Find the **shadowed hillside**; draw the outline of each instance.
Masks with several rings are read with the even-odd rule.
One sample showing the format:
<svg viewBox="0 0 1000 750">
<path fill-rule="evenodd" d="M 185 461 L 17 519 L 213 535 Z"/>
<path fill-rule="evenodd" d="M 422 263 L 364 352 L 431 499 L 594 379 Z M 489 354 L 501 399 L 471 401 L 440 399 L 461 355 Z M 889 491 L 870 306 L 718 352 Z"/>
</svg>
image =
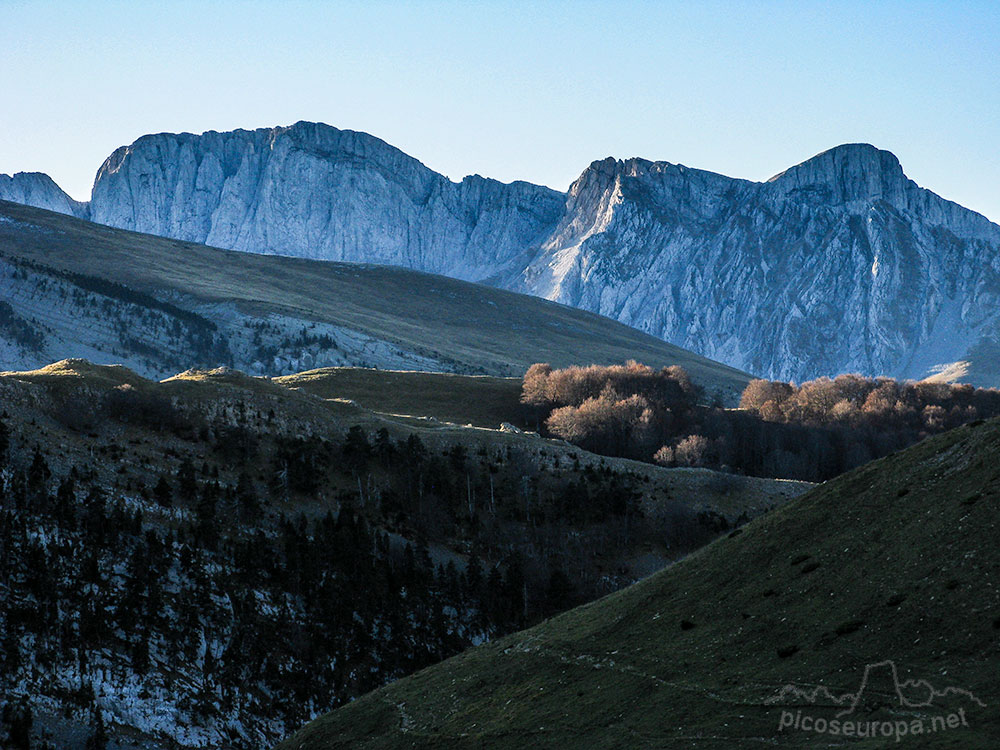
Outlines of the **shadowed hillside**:
<svg viewBox="0 0 1000 750">
<path fill-rule="evenodd" d="M 720 748 L 841 746 L 845 738 L 794 727 L 796 711 L 829 729 L 832 722 L 891 723 L 890 732 L 904 731 L 914 747 L 993 748 L 1000 729 L 995 709 L 1000 599 L 998 592 L 997 504 L 1000 500 L 1000 422 L 995 420 L 954 430 L 833 480 L 654 576 L 616 594 L 450 660 L 369 695 L 317 721 L 279 747 L 285 750 L 329 750 L 333 748 L 612 748 Z M 874 748 L 896 746 L 895 734 L 858 740 L 850 747 Z"/>
<path fill-rule="evenodd" d="M 413 371 L 394 371 L 353 368 L 325 368 L 274 379 L 280 384 L 301 389 L 324 398 L 340 398 L 353 400 L 363 407 L 382 413 L 428 417 L 443 421 L 496 429 L 504 421 L 520 427 L 529 426 L 524 418 L 527 410 L 520 402 L 523 379 L 482 376 L 471 376 Z"/>
<path fill-rule="evenodd" d="M 738 477 L 705 470 L 669 470 L 632 461 L 601 457 L 537 435 L 467 426 L 422 417 L 388 417 L 343 398 L 328 398 L 229 369 L 190 370 L 157 383 L 124 368 L 67 359 L 34 371 L 0 374 L 0 746 L 25 747 L 80 747 L 104 733 L 119 748 L 267 748 L 317 715 L 491 637 L 496 638 L 624 586 L 808 489 L 804 483 Z M 472 390 L 482 379 L 458 379 Z"/>
<path fill-rule="evenodd" d="M 211 366 L 225 364 L 259 374 L 280 375 L 329 364 L 461 372 L 507 376 L 519 375 L 542 356 L 556 365 L 619 362 L 635 358 L 656 366 L 679 364 L 707 389 L 734 400 L 750 378 L 744 373 L 693 354 L 612 320 L 529 296 L 395 267 L 315 261 L 229 251 L 115 229 L 40 209 L 0 201 L 0 271 L 13 314 L 10 351 L 0 349 L 9 369 L 41 365 L 70 355 L 110 363 L 124 362 L 158 377 L 193 364 Z M 0 345 L 6 330 L 0 309 Z"/>
</svg>

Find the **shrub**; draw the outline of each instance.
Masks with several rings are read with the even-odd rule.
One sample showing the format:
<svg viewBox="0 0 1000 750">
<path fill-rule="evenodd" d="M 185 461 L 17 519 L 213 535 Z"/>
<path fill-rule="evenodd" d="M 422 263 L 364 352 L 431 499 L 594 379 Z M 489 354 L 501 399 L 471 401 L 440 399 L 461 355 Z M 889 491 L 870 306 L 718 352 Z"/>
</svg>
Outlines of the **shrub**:
<svg viewBox="0 0 1000 750">
<path fill-rule="evenodd" d="M 777 381 L 770 381 L 762 379 L 756 379 L 750 381 L 741 395 L 740 408 L 746 409 L 759 410 L 768 402 L 773 402 L 778 408 L 794 392 L 794 388 L 788 383 Z"/>
<path fill-rule="evenodd" d="M 678 442 L 674 452 L 675 461 L 681 465 L 694 467 L 707 465 L 709 461 L 710 441 L 702 435 L 691 435 Z"/>
<path fill-rule="evenodd" d="M 654 454 L 653 458 L 654 462 L 663 466 L 673 466 L 675 459 L 673 446 L 664 445 Z"/>
</svg>

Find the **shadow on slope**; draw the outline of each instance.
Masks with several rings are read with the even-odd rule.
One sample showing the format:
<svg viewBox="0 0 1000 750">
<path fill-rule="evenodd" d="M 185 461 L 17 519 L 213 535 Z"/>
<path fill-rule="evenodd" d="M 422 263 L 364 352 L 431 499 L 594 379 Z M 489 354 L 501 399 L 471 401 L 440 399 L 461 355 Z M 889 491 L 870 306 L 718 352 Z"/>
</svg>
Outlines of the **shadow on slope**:
<svg viewBox="0 0 1000 750">
<path fill-rule="evenodd" d="M 325 368 L 274 379 L 286 387 L 299 388 L 323 398 L 340 398 L 353 400 L 363 407 L 388 414 L 430 417 L 441 421 L 496 429 L 503 421 L 527 429 L 526 408 L 520 403 L 522 379 L 411 371 L 394 371 L 357 368 Z"/>
<path fill-rule="evenodd" d="M 905 721 L 911 733 L 922 727 L 919 747 L 993 748 L 1000 725 L 995 710 L 982 708 L 996 701 L 994 666 L 998 657 L 1000 552 L 995 542 L 1000 491 L 1000 421 L 993 420 L 940 435 L 825 484 L 656 575 L 615 594 L 401 680 L 313 723 L 281 745 L 282 749 L 382 748 L 757 747 L 767 743 L 791 748 L 846 741 L 842 738 L 778 726 L 785 710 L 831 721 Z M 876 736 L 851 747 L 895 747 L 894 736 Z M 965 725 L 943 731 L 937 722 L 962 709 Z M 897 691 L 887 661 L 910 683 Z M 860 706 L 843 716 L 851 693 L 863 693 Z M 864 687 L 866 666 L 877 678 Z"/>
<path fill-rule="evenodd" d="M 734 401 L 750 378 L 743 372 L 709 360 L 604 317 L 537 298 L 396 267 L 316 261 L 230 251 L 121 230 L 14 203 L 0 202 L 0 255 L 67 272 L 110 281 L 222 320 L 229 306 L 261 320 L 277 314 L 305 322 L 313 321 L 359 332 L 449 370 L 499 375 L 519 375 L 540 358 L 559 366 L 575 363 L 614 363 L 636 358 L 655 366 L 679 364 L 710 391 L 717 391 Z"/>
</svg>

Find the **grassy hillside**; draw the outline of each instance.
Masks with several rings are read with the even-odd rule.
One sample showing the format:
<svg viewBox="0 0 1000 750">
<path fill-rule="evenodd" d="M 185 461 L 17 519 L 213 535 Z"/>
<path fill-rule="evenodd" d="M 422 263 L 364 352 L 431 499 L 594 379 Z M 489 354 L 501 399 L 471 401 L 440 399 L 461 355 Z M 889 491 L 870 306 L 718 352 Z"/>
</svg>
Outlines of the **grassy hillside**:
<svg viewBox="0 0 1000 750">
<path fill-rule="evenodd" d="M 357 368 L 323 368 L 294 375 L 275 378 L 275 382 L 291 388 L 299 388 L 326 399 L 339 398 L 353 400 L 361 406 L 381 413 L 430 417 L 441 421 L 496 429 L 501 422 L 510 422 L 522 427 L 527 426 L 522 417 L 525 409 L 520 402 L 522 379 L 485 376 L 471 376 L 413 371 L 392 371 Z"/>
<path fill-rule="evenodd" d="M 473 650 L 375 692 L 315 722 L 280 746 L 284 749 L 327 750 L 334 748 L 605 748 L 896 747 L 895 736 L 853 740 L 778 725 L 785 711 L 823 719 L 905 722 L 908 733 L 923 728 L 923 737 L 904 736 L 903 748 L 993 748 L 1000 733 L 995 669 L 1000 655 L 1000 550 L 996 544 L 1000 477 L 1000 421 L 956 429 L 833 480 L 641 583 L 517 634 Z M 887 660 L 894 662 L 900 681 L 917 680 L 901 689 L 910 705 L 900 704 Z M 948 714 L 962 709 L 966 726 L 940 730 Z M 837 713 L 850 708 L 850 692 L 863 692 L 857 709 L 838 718 Z M 930 691 L 969 690 L 977 699 L 954 691 L 927 704 Z M 867 665 L 874 665 L 866 690 L 858 691 Z"/>
<path fill-rule="evenodd" d="M 327 262 L 233 252 L 116 229 L 17 204 L 0 201 L 0 255 L 25 259 L 56 269 L 112 281 L 184 305 L 199 304 L 203 315 L 206 305 L 230 303 L 261 318 L 273 313 L 350 328 L 459 370 L 518 376 L 534 361 L 545 360 L 557 365 L 621 362 L 631 357 L 655 366 L 678 364 L 711 391 L 721 391 L 731 399 L 749 380 L 745 373 L 709 360 L 608 319 L 536 298 L 399 268 Z"/>
<path fill-rule="evenodd" d="M 124 368 L 68 359 L 34 371 L 0 373 L 0 551 L 0 707 L 35 713 L 35 740 L 68 747 L 95 730 L 98 704 L 117 748 L 258 748 L 272 745 L 319 714 L 491 637 L 496 638 L 625 585 L 729 530 L 734 523 L 779 506 L 807 489 L 803 483 L 763 480 L 702 470 L 675 470 L 600 456 L 533 435 L 410 417 L 388 417 L 341 398 L 330 399 L 226 368 L 188 371 L 156 383 Z M 0 746 L 13 714 L 0 716 Z"/>
<path fill-rule="evenodd" d="M 88 453 L 95 435 L 89 431 L 87 412 L 111 391 L 126 384 L 151 397 L 168 397 L 183 412 L 213 417 L 266 434 L 338 436 L 356 424 L 370 434 L 384 428 L 396 439 L 415 433 L 430 448 L 443 452 L 458 444 L 472 454 L 487 448 L 492 452 L 514 452 L 529 458 L 532 476 L 552 474 L 553 487 L 559 487 L 589 466 L 629 475 L 641 489 L 641 505 L 654 515 L 675 502 L 691 510 L 717 513 L 731 522 L 754 516 L 806 491 L 811 483 L 740 476 L 703 469 L 666 469 L 644 462 L 594 455 L 560 440 L 543 439 L 536 435 L 501 432 L 493 419 L 515 394 L 505 389 L 520 380 L 427 373 L 397 373 L 356 368 L 332 368 L 333 377 L 343 373 L 348 390 L 326 384 L 332 382 L 311 372 L 285 378 L 252 377 L 228 368 L 187 371 L 158 382 L 140 377 L 126 367 L 98 365 L 82 360 L 64 360 L 34 371 L 0 372 L 0 393 L 17 394 L 7 407 L 25 398 L 21 384 L 44 388 L 29 411 L 19 413 L 25 422 L 45 413 L 36 439 L 60 446 L 69 463 Z M 136 435 L 128 435 L 133 453 L 123 467 L 107 467 L 124 488 L 130 481 L 140 481 L 173 463 L 162 458 L 163 447 L 174 448 L 169 439 L 138 429 Z M 436 388 L 437 379 L 460 384 L 456 394 L 474 396 L 485 404 L 480 419 L 467 403 L 448 406 L 447 395 Z M 256 412 L 274 412 L 266 421 L 248 419 L 233 408 L 242 401 Z M 412 385 L 421 382 L 430 384 L 425 392 L 417 388 L 413 397 L 389 389 L 390 384 Z M 378 400 L 367 406 L 365 393 Z M 490 407 L 489 393 L 497 399 Z M 116 432 L 106 425 L 101 431 Z M 68 412 L 80 410 L 80 417 Z"/>
</svg>

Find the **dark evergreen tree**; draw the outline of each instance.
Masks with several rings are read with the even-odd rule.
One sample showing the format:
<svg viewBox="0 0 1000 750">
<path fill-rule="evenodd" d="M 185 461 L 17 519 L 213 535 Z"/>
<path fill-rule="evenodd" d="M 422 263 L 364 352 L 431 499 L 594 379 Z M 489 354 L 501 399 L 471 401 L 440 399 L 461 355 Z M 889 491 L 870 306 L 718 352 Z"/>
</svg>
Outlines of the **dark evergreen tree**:
<svg viewBox="0 0 1000 750">
<path fill-rule="evenodd" d="M 28 490 L 34 493 L 39 494 L 44 492 L 51 477 L 51 472 L 43 454 L 38 446 L 35 447 L 32 462 L 28 470 L 27 479 Z"/>
<path fill-rule="evenodd" d="M 559 613 L 575 605 L 576 593 L 572 582 L 563 570 L 555 566 L 551 571 L 546 592 L 545 607 L 548 615 Z"/>
<path fill-rule="evenodd" d="M 153 491 L 153 496 L 158 505 L 165 508 L 171 507 L 173 503 L 173 490 L 167 477 L 161 474 Z"/>
<path fill-rule="evenodd" d="M 0 467 L 6 466 L 8 460 L 8 456 L 10 443 L 10 432 L 8 427 L 4 420 L 0 418 Z"/>
<path fill-rule="evenodd" d="M 102 711 L 99 707 L 95 707 L 94 712 L 94 729 L 86 743 L 86 750 L 107 750 L 108 739 Z"/>
<path fill-rule="evenodd" d="M 197 499 L 198 493 L 198 484 L 195 471 L 195 467 L 189 458 L 185 458 L 178 469 L 177 474 L 177 481 L 179 497 L 186 502 L 191 503 Z"/>
<path fill-rule="evenodd" d="M 256 517 L 260 512 L 260 501 L 253 481 L 247 470 L 240 473 L 236 490 L 236 499 L 240 509 L 245 515 L 251 518 Z"/>
<path fill-rule="evenodd" d="M 343 453 L 346 464 L 356 475 L 364 472 L 372 455 L 372 449 L 364 430 L 359 426 L 355 425 L 349 429 L 343 445 Z"/>
<path fill-rule="evenodd" d="M 33 725 L 33 717 L 31 707 L 27 700 L 23 699 L 15 705 L 11 702 L 6 703 L 3 714 L 3 720 L 8 728 L 8 746 L 13 750 L 31 750 L 31 736 Z"/>
</svg>

